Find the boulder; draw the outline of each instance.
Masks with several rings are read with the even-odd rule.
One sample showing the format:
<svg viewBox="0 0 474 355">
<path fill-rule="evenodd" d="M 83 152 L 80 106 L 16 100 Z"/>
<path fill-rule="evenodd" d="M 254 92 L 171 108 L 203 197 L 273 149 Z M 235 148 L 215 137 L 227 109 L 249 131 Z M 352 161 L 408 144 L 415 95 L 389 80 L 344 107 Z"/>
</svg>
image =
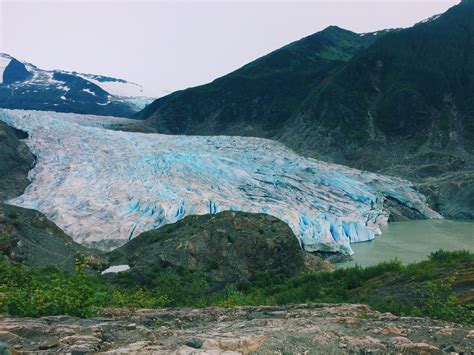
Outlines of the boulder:
<svg viewBox="0 0 474 355">
<path fill-rule="evenodd" d="M 159 229 L 143 233 L 125 245 L 107 254 L 111 265 L 130 265 L 130 270 L 126 271 L 131 280 L 138 284 L 151 285 L 155 284 L 161 270 L 167 269 L 204 274 L 216 289 L 229 284 L 249 280 L 262 273 L 267 273 L 284 278 L 308 272 L 327 271 L 332 270 L 333 266 L 319 257 L 302 250 L 297 239 L 287 224 L 276 218 L 269 215 L 227 211 L 213 215 L 189 216 L 173 224 L 165 226 Z"/>
</svg>

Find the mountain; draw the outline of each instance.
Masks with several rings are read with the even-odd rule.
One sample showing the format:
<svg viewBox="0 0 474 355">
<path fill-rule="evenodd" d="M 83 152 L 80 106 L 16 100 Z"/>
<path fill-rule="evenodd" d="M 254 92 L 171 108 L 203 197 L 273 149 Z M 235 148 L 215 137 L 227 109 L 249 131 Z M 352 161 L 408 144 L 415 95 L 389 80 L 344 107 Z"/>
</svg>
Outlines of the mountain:
<svg viewBox="0 0 474 355">
<path fill-rule="evenodd" d="M 278 139 L 306 154 L 364 169 L 407 178 L 417 183 L 420 190 L 427 194 L 433 206 L 449 217 L 474 219 L 474 1 L 465 1 L 443 14 L 418 24 L 411 28 L 390 33 L 375 42 L 356 56 L 326 84 L 311 94 L 286 123 L 284 129 L 279 132 Z"/>
<path fill-rule="evenodd" d="M 41 69 L 29 63 L 22 62 L 7 54 L 0 53 L 0 108 L 46 110 L 52 111 L 129 117 L 141 109 L 152 100 L 140 85 L 120 79 L 97 75 L 57 70 L 50 71 Z"/>
<path fill-rule="evenodd" d="M 286 123 L 284 131 L 279 132 L 282 140 L 292 143 L 296 135 L 302 138 L 292 144 L 307 152 L 329 156 L 338 161 L 362 168 L 397 171 L 396 165 L 410 163 L 410 167 L 416 167 L 418 176 L 429 176 L 437 173 L 434 169 L 449 171 L 471 163 L 474 144 L 474 2 L 468 1 L 454 7 L 444 14 L 405 30 L 395 31 L 386 35 L 358 54 L 346 66 L 306 99 L 291 118 Z M 431 160 L 437 163 L 428 165 Z"/>
<path fill-rule="evenodd" d="M 448 217 L 474 218 L 474 1 L 468 0 L 452 8 L 442 15 L 431 18 L 407 29 L 385 31 L 380 35 L 359 35 L 333 27 L 289 45 L 249 64 L 240 69 L 209 84 L 175 93 L 157 100 L 137 115 L 148 125 L 161 132 L 177 134 L 224 134 L 260 136 L 278 140 L 305 155 L 358 168 L 407 178 L 416 183 L 423 192 L 427 193 L 432 205 Z"/>
<path fill-rule="evenodd" d="M 157 100 L 143 110 L 137 117 L 147 119 L 163 133 L 180 134 L 224 134 L 272 137 L 282 128 L 285 122 L 312 91 L 343 67 L 359 50 L 368 46 L 384 33 L 373 33 L 361 35 L 333 26 L 279 49 L 209 84 L 174 93 Z"/>
</svg>

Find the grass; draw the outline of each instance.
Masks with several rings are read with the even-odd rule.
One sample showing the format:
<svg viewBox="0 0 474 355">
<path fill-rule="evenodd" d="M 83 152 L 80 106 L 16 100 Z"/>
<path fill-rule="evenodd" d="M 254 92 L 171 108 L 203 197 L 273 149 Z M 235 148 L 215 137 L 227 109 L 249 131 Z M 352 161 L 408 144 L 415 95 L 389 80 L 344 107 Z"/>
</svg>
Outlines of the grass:
<svg viewBox="0 0 474 355">
<path fill-rule="evenodd" d="M 87 260 L 79 257 L 76 262 L 75 274 L 60 272 L 52 268 L 40 270 L 22 267 L 5 259 L 0 262 L 0 311 L 5 314 L 20 316 L 37 316 L 66 314 L 82 317 L 100 315 L 104 308 L 113 307 L 143 308 L 188 306 L 195 307 L 213 306 L 230 307 L 245 305 L 276 305 L 295 303 L 365 303 L 380 311 L 406 316 L 422 316 L 468 324 L 474 324 L 474 310 L 472 299 L 457 299 L 456 284 L 466 282 L 461 277 L 474 267 L 474 254 L 466 251 L 452 252 L 440 251 L 432 254 L 427 260 L 415 264 L 405 265 L 396 260 L 365 268 L 357 267 L 342 269 L 329 273 L 310 273 L 287 279 L 282 279 L 269 274 L 261 274 L 250 281 L 227 286 L 224 290 L 208 291 L 210 281 L 201 275 L 187 272 L 177 274 L 164 270 L 157 286 L 153 288 L 128 287 L 124 282 L 111 283 L 108 279 L 86 272 Z"/>
</svg>

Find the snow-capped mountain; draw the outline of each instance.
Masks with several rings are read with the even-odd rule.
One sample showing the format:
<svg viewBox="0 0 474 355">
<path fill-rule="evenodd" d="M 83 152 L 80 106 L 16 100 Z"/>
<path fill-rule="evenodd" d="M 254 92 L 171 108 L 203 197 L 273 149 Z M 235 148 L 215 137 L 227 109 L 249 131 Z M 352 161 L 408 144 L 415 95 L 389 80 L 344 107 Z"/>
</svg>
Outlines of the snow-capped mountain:
<svg viewBox="0 0 474 355">
<path fill-rule="evenodd" d="M 140 85 L 120 79 L 105 76 L 57 70 L 43 70 L 30 63 L 22 62 L 7 54 L 0 53 L 0 107 L 5 108 L 48 110 L 63 112 L 69 112 L 129 117 L 153 100 L 152 96 Z"/>
</svg>

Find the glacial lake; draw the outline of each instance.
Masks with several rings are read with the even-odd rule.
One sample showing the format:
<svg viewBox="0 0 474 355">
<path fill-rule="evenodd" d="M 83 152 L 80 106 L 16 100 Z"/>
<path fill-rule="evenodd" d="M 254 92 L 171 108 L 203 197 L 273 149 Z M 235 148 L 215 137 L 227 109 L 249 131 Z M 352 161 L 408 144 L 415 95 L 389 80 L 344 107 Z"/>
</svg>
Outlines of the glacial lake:
<svg viewBox="0 0 474 355">
<path fill-rule="evenodd" d="M 351 244 L 354 251 L 353 260 L 349 262 L 336 264 L 336 267 L 341 268 L 358 265 L 363 266 L 368 266 L 376 264 L 380 262 L 397 259 L 405 263 L 410 263 L 419 261 L 425 259 L 432 252 L 441 249 L 448 251 L 461 250 L 469 250 L 474 252 L 474 222 L 464 221 L 440 220 L 420 220 L 418 221 L 395 222 L 381 228 L 382 232 L 382 236 L 377 236 L 373 241 Z"/>
</svg>

